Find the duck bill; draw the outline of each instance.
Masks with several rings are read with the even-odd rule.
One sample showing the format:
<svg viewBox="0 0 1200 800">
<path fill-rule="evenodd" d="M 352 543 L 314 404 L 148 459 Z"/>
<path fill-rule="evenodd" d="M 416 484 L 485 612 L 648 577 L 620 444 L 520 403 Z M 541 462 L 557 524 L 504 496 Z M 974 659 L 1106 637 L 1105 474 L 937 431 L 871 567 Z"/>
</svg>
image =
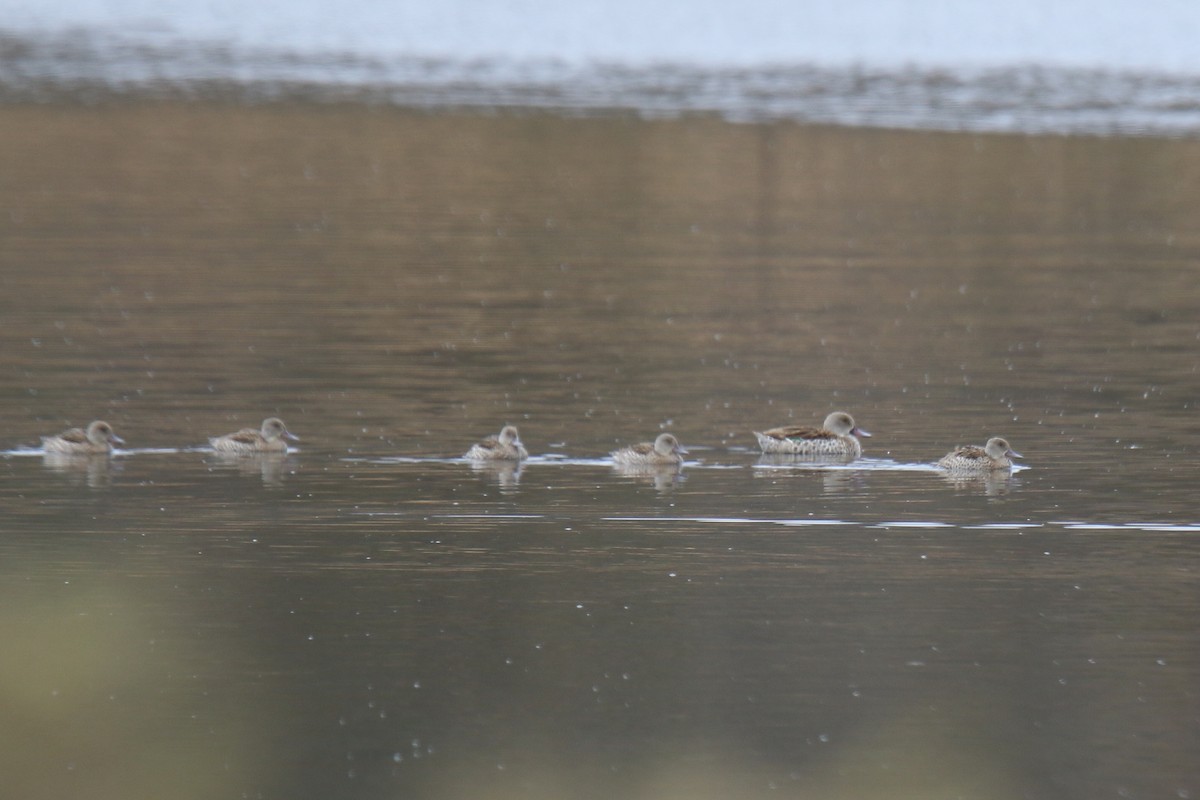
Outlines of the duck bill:
<svg viewBox="0 0 1200 800">
<path fill-rule="evenodd" d="M 297 436 L 288 431 L 285 430 L 282 435 L 285 438 L 291 441 L 300 441 L 300 437 Z"/>
<path fill-rule="evenodd" d="M 860 437 L 870 438 L 872 435 L 871 433 L 859 427 L 855 427 L 851 430 L 851 434 Z"/>
<path fill-rule="evenodd" d="M 123 445 L 127 442 L 124 439 L 114 433 L 110 437 L 110 441 L 117 444 Z"/>
<path fill-rule="evenodd" d="M 1007 452 L 1006 455 L 1012 458 L 1023 458 L 1022 454 L 1010 448 Z"/>
<path fill-rule="evenodd" d="M 689 451 L 681 445 L 677 445 L 675 448 L 675 452 L 682 455 L 688 455 Z"/>
</svg>

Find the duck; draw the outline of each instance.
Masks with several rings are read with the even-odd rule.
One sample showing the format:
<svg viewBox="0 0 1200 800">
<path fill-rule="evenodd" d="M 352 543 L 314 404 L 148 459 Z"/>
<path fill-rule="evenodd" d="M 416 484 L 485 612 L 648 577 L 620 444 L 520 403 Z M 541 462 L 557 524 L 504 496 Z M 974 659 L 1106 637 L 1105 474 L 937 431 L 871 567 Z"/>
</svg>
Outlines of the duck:
<svg viewBox="0 0 1200 800">
<path fill-rule="evenodd" d="M 632 445 L 614 451 L 610 454 L 616 464 L 628 466 L 680 466 L 684 461 L 684 455 L 689 453 L 672 433 L 661 433 L 653 443 L 645 442 Z"/>
<path fill-rule="evenodd" d="M 820 428 L 808 426 L 785 426 L 754 433 L 764 454 L 790 454 L 819 457 L 858 458 L 862 453 L 861 443 L 857 437 L 870 437 L 871 433 L 858 427 L 851 415 L 843 411 L 836 411 L 829 414 Z"/>
<path fill-rule="evenodd" d="M 1013 450 L 1006 439 L 999 437 L 991 437 L 982 448 L 974 445 L 960 446 L 936 462 L 939 467 L 955 473 L 980 473 L 998 470 L 1010 470 L 1013 465 L 1011 458 L 1021 458 L 1020 454 Z"/>
<path fill-rule="evenodd" d="M 528 453 L 520 439 L 517 427 L 512 425 L 504 425 L 498 435 L 489 436 L 472 446 L 464 455 L 466 459 L 482 461 L 519 461 L 528 458 Z"/>
<path fill-rule="evenodd" d="M 283 421 L 276 417 L 269 417 L 262 422 L 261 429 L 245 428 L 233 433 L 210 438 L 209 442 L 213 449 L 218 452 L 247 454 L 256 453 L 285 453 L 289 450 L 285 439 L 299 442 L 299 438 L 288 431 Z"/>
<path fill-rule="evenodd" d="M 54 436 L 42 437 L 43 452 L 50 453 L 76 455 L 107 454 L 112 452 L 114 444 L 125 444 L 124 440 L 116 434 L 110 424 L 101 420 L 94 420 L 85 428 L 72 428 Z"/>
</svg>

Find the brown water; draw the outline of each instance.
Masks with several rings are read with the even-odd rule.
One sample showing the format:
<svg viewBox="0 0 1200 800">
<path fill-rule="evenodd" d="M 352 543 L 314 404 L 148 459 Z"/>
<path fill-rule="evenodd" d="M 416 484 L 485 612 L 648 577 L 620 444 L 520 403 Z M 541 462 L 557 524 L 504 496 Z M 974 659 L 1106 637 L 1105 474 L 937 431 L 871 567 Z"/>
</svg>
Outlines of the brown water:
<svg viewBox="0 0 1200 800">
<path fill-rule="evenodd" d="M 351 106 L 262 108 L 129 104 L 4 108 L 0 139 L 0 386 L 5 420 L 0 547 L 0 773 L 22 798 L 741 798 L 1183 798 L 1200 796 L 1197 477 L 1200 322 L 1200 141 L 1005 137 L 622 118 L 408 113 Z M 840 407 L 875 434 L 854 466 L 824 469 L 759 461 L 751 429 L 816 421 Z M 1008 480 L 949 481 L 926 466 L 953 446 L 1006 435 L 1029 467 Z M 28 451 L 44 433 L 105 417 L 129 443 L 112 461 L 50 463 Z M 220 461 L 200 444 L 275 413 L 303 440 L 285 459 Z M 680 476 L 618 474 L 602 460 L 609 449 L 672 429 L 694 459 Z M 474 468 L 453 458 L 511 421 L 535 456 L 520 472 Z"/>
</svg>

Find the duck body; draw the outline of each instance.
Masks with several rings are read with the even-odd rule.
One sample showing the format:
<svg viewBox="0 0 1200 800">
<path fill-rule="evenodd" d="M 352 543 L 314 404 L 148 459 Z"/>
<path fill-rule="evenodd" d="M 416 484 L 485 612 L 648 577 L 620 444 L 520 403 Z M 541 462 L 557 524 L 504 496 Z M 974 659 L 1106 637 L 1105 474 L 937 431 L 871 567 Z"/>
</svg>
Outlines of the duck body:
<svg viewBox="0 0 1200 800">
<path fill-rule="evenodd" d="M 959 474 L 976 473 L 985 473 L 1001 470 L 1011 470 L 1013 464 L 1012 457 L 1022 457 L 1011 448 L 1007 440 L 999 437 L 993 437 L 982 447 L 971 445 L 958 447 L 937 462 L 938 466 L 950 472 Z"/>
<path fill-rule="evenodd" d="M 49 453 L 70 455 L 85 455 L 108 454 L 112 452 L 114 444 L 124 444 L 124 440 L 115 434 L 110 424 L 101 420 L 95 420 L 88 425 L 86 429 L 74 428 L 65 431 L 55 436 L 42 437 L 43 452 Z"/>
<path fill-rule="evenodd" d="M 827 416 L 822 427 L 802 426 L 784 426 L 760 432 L 754 432 L 763 453 L 800 455 L 804 456 L 854 459 L 862 455 L 862 448 L 858 436 L 871 437 L 870 433 L 858 427 L 847 412 L 833 412 Z"/>
<path fill-rule="evenodd" d="M 215 451 L 225 453 L 242 454 L 265 453 L 286 453 L 288 449 L 287 440 L 299 441 L 299 437 L 290 433 L 280 418 L 271 417 L 264 420 L 260 429 L 245 428 L 236 432 L 209 439 L 210 444 Z"/>
<path fill-rule="evenodd" d="M 520 440 L 518 429 L 511 425 L 505 425 L 497 436 L 490 436 L 475 444 L 463 455 L 465 459 L 480 461 L 519 461 L 528 458 L 528 452 Z"/>
<path fill-rule="evenodd" d="M 678 466 L 684 463 L 684 457 L 688 452 L 678 441 L 674 434 L 664 433 L 659 435 L 653 443 L 645 442 L 636 444 L 614 451 L 610 454 L 616 464 L 627 466 Z"/>
</svg>

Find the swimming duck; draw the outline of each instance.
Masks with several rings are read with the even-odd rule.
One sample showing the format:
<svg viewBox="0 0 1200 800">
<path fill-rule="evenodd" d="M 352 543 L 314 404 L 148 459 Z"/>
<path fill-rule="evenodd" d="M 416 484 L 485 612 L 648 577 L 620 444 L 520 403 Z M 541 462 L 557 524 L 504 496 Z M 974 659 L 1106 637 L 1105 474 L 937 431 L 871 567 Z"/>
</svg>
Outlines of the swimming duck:
<svg viewBox="0 0 1200 800">
<path fill-rule="evenodd" d="M 262 453 L 266 452 L 285 453 L 289 450 L 284 438 L 299 442 L 299 438 L 288 431 L 282 420 L 275 417 L 264 419 L 260 430 L 247 428 L 222 436 L 210 438 L 210 444 L 217 452 L 232 453 Z"/>
<path fill-rule="evenodd" d="M 688 451 L 682 447 L 675 436 L 670 433 L 663 433 L 658 436 L 653 444 L 646 442 L 632 445 L 614 451 L 610 454 L 617 464 L 629 466 L 650 465 L 681 465 Z"/>
<path fill-rule="evenodd" d="M 500 460 L 505 461 L 522 460 L 528 458 L 528 453 L 520 440 L 517 426 L 505 425 L 501 430 L 498 436 L 489 436 L 474 445 L 464 454 L 464 458 L 474 460 Z"/>
<path fill-rule="evenodd" d="M 124 440 L 115 433 L 109 423 L 96 419 L 88 425 L 86 429 L 74 428 L 65 431 L 55 436 L 42 437 L 43 450 L 47 453 L 70 454 L 82 455 L 89 454 L 106 454 L 112 452 L 114 443 L 125 444 Z"/>
<path fill-rule="evenodd" d="M 755 433 L 763 453 L 771 453 L 848 458 L 852 459 L 861 456 L 862 448 L 857 437 L 871 437 L 870 433 L 858 427 L 850 414 L 837 410 L 827 415 L 821 428 L 806 426 L 786 426 Z"/>
<path fill-rule="evenodd" d="M 1009 470 L 1013 467 L 1012 456 L 1020 459 L 1021 455 L 1013 450 L 1007 440 L 999 437 L 993 437 L 988 440 L 984 447 L 971 445 L 959 447 L 936 462 L 939 466 L 951 472 L 960 473 L 972 472 L 976 473 L 997 470 Z"/>
</svg>

